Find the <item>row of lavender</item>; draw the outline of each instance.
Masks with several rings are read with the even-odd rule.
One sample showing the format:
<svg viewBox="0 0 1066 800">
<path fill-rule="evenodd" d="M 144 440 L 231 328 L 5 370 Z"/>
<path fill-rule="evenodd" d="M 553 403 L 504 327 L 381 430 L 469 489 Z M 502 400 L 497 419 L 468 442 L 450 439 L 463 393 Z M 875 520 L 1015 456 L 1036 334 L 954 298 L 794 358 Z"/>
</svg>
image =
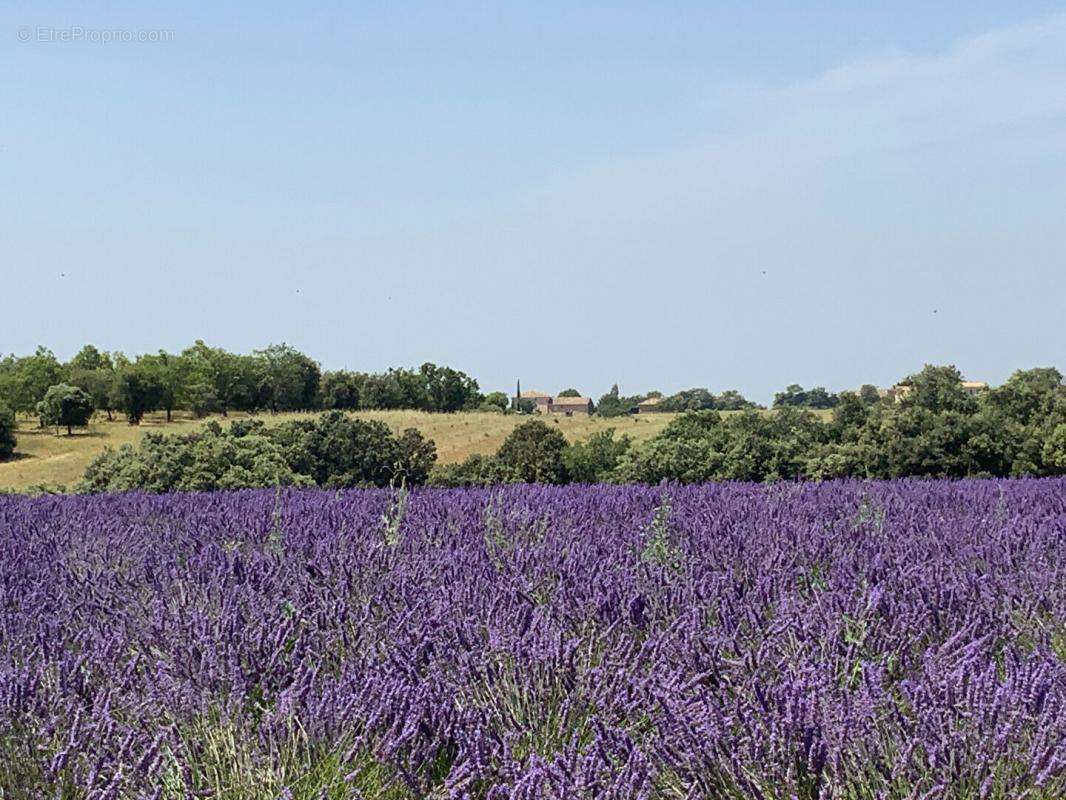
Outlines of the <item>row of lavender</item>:
<svg viewBox="0 0 1066 800">
<path fill-rule="evenodd" d="M 1066 479 L 1007 481 L 789 484 L 684 487 L 531 487 L 450 491 L 250 492 L 208 495 L 0 498 L 0 795 L 6 798 L 492 798 L 1054 798 L 1066 795 Z"/>
</svg>

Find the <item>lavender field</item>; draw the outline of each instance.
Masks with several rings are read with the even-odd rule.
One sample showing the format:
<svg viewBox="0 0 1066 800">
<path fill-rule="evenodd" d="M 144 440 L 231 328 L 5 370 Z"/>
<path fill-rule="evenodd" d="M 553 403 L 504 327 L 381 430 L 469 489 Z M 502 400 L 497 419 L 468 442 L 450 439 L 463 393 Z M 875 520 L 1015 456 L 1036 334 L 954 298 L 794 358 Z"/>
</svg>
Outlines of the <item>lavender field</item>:
<svg viewBox="0 0 1066 800">
<path fill-rule="evenodd" d="M 205 495 L 0 498 L 0 798 L 228 798 L 237 799 L 533 798 L 1044 798 L 1066 797 L 1066 479 L 1008 481 L 713 485 L 694 487 L 546 487 L 437 491 L 260 491 Z"/>
</svg>

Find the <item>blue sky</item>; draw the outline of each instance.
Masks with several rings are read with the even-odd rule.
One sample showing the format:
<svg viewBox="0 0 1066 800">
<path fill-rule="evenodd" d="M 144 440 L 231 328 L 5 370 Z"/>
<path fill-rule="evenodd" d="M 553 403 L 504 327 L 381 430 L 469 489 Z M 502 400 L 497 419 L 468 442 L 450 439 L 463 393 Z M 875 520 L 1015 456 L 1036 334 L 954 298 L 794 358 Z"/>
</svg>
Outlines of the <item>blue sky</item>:
<svg viewBox="0 0 1066 800">
<path fill-rule="evenodd" d="M 286 340 L 334 368 L 379 369 L 429 360 L 466 369 L 488 390 L 522 384 L 549 391 L 572 385 L 597 396 L 617 381 L 624 391 L 737 388 L 763 402 L 788 382 L 842 388 L 890 382 L 928 362 L 957 364 L 968 377 L 999 382 L 1015 367 L 1066 364 L 1066 7 L 1062 3 L 973 1 L 935 3 L 520 3 L 205 5 L 7 3 L 0 12 L 0 275 L 5 283 L 0 350 L 26 353 L 42 342 L 66 358 L 85 342 L 130 352 L 180 348 L 196 338 L 240 351 Z M 165 42 L 93 41 L 108 33 L 164 32 Z M 81 30 L 82 41 L 46 41 L 50 30 Z"/>
</svg>

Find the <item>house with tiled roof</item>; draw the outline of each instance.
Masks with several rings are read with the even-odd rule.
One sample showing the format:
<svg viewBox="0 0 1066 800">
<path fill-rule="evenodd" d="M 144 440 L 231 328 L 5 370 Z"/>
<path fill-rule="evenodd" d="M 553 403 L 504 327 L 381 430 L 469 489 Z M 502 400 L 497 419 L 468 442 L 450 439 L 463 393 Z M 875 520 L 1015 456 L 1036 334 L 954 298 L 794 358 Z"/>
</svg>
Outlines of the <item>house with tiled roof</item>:
<svg viewBox="0 0 1066 800">
<path fill-rule="evenodd" d="M 663 410 L 659 407 L 662 401 L 662 398 L 656 397 L 649 397 L 639 402 L 637 406 L 638 413 L 652 413 L 661 411 Z"/>
<path fill-rule="evenodd" d="M 593 402 L 589 397 L 573 396 L 557 396 L 551 399 L 548 409 L 550 413 L 561 413 L 569 415 L 576 413 L 580 413 L 591 414 L 593 409 Z"/>
</svg>

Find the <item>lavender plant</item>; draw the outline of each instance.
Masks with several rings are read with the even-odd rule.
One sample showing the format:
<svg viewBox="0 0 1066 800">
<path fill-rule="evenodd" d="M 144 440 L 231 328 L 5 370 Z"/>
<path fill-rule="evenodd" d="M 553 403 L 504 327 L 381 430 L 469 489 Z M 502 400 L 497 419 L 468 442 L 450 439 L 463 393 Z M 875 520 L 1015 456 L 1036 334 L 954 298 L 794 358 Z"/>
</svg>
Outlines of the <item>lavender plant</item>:
<svg viewBox="0 0 1066 800">
<path fill-rule="evenodd" d="M 520 486 L 487 490 L 268 490 L 209 494 L 0 498 L 0 798 L 305 800 L 530 800 L 537 798 L 868 800 L 955 798 L 1052 800 L 1066 795 L 1066 479 L 1043 480 L 675 486 L 669 488 Z"/>
</svg>

